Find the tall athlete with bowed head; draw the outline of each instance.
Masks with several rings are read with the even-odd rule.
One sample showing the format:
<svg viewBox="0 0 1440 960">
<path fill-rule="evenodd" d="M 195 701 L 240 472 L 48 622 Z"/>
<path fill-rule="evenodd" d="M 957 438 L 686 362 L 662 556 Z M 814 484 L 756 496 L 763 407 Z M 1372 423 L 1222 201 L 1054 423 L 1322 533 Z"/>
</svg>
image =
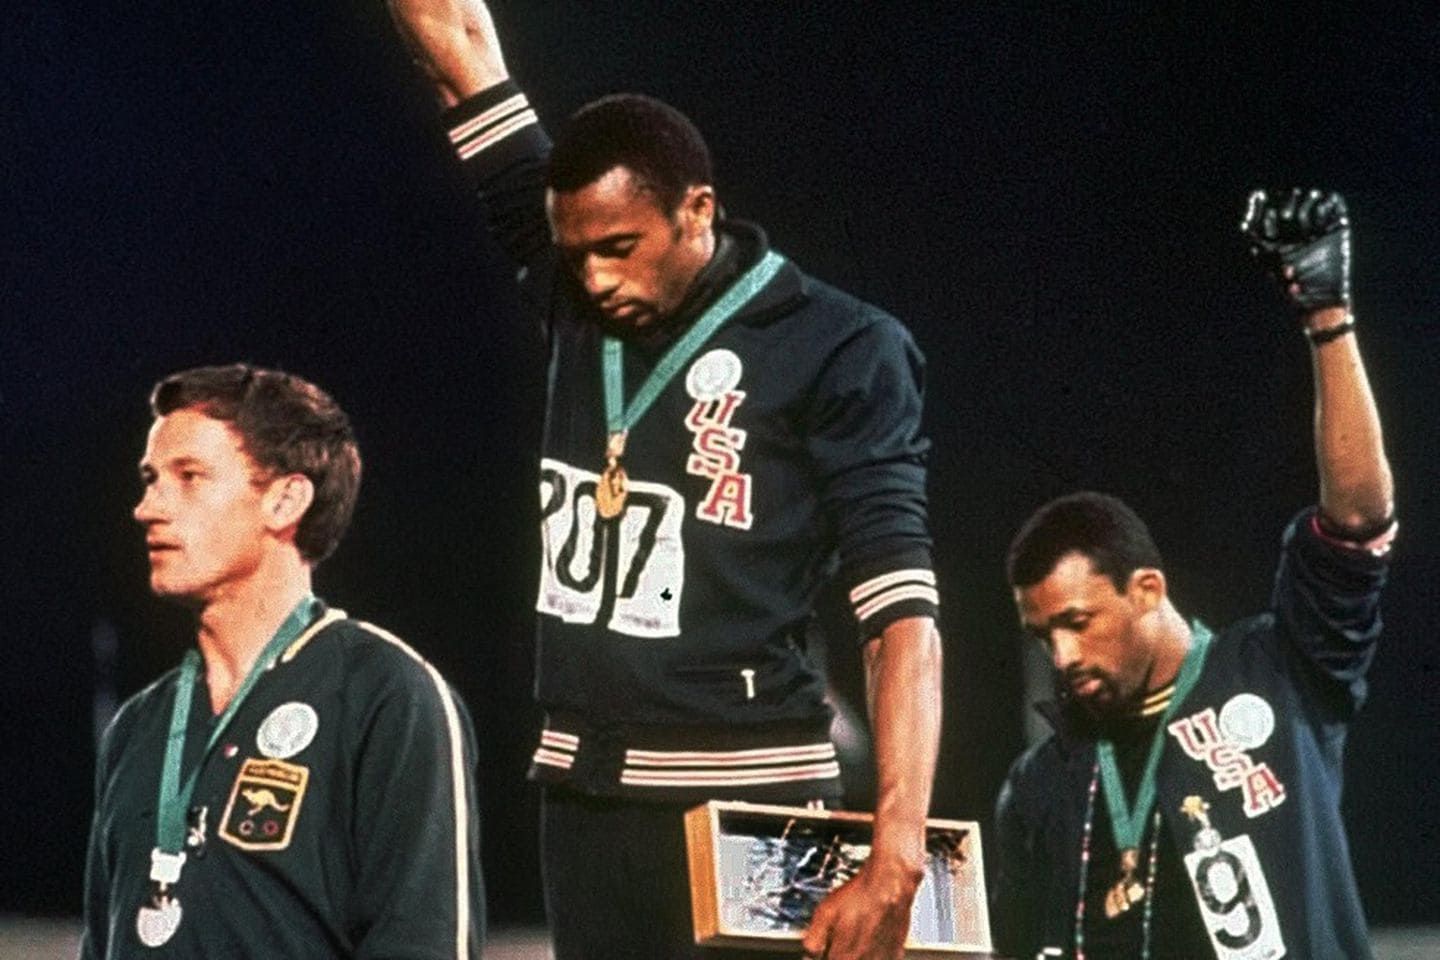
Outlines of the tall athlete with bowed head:
<svg viewBox="0 0 1440 960">
<path fill-rule="evenodd" d="M 463 705 L 435 668 L 394 635 L 332 609 L 311 593 L 311 570 L 334 550 L 347 528 L 359 488 L 361 461 L 347 417 L 329 396 L 296 376 L 237 364 L 188 370 L 160 381 L 151 397 L 154 420 L 140 465 L 143 494 L 133 514 L 144 530 L 152 591 L 187 606 L 196 616 L 196 644 L 181 664 L 124 704 L 103 737 L 97 762 L 95 811 L 88 854 L 82 959 L 161 956 L 471 959 L 480 953 L 484 919 L 471 723 Z"/>
<path fill-rule="evenodd" d="M 521 269 L 522 301 L 550 344 L 549 396 L 541 465 L 542 552 L 537 693 L 546 715 L 530 776 L 544 784 L 542 842 L 547 908 L 558 958 L 717 956 L 693 945 L 682 817 L 685 808 L 712 798 L 796 803 L 839 796 L 839 771 L 820 679 L 801 646 L 817 590 L 835 567 L 852 600 L 866 666 L 879 786 L 873 851 L 862 871 L 819 906 L 803 943 L 808 954 L 838 958 L 899 956 L 919 880 L 940 717 L 940 648 L 925 499 L 919 350 L 896 319 L 806 275 L 772 248 L 757 226 L 721 216 L 705 141 L 688 119 L 661 102 L 638 95 L 609 96 L 579 109 L 553 145 L 506 67 L 489 10 L 477 0 L 392 0 L 396 24 L 445 102 L 451 142 L 479 188 L 496 239 Z"/>
<path fill-rule="evenodd" d="M 1011 547 L 1008 570 L 1023 625 L 1049 651 L 1057 676 L 1058 702 L 1042 705 L 1056 732 L 1015 762 L 997 803 L 998 873 L 991 897 L 997 949 L 1016 957 L 1172 958 L 1352 960 L 1371 956 L 1339 807 L 1345 730 L 1366 695 L 1365 677 L 1380 631 L 1379 600 L 1395 525 L 1391 474 L 1350 311 L 1350 223 L 1340 196 L 1295 190 L 1276 196 L 1253 194 L 1244 224 L 1253 252 L 1276 276 L 1302 320 L 1315 378 L 1315 444 L 1320 484 L 1318 506 L 1299 513 L 1285 532 L 1269 610 L 1216 632 L 1183 617 L 1171 602 L 1161 558 L 1144 524 L 1125 503 L 1097 493 L 1074 494 L 1045 505 L 1025 523 Z"/>
</svg>

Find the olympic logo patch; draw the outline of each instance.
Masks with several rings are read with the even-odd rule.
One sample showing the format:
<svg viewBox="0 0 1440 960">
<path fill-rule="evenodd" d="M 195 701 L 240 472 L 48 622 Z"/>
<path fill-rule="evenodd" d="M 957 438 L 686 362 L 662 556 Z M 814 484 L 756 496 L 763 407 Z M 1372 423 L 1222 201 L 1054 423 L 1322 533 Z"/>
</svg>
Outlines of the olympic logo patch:
<svg viewBox="0 0 1440 960">
<path fill-rule="evenodd" d="M 319 720 L 315 709 L 308 704 L 296 701 L 279 705 L 267 716 L 258 729 L 256 737 L 257 748 L 263 756 L 274 759 L 287 759 L 303 751 L 313 740 L 318 730 Z"/>
<path fill-rule="evenodd" d="M 743 369 L 741 360 L 732 350 L 718 347 L 709 351 L 694 362 L 687 373 L 686 388 L 692 399 L 703 403 L 719 399 L 738 385 Z"/>
<path fill-rule="evenodd" d="M 276 851 L 285 849 L 290 843 L 308 782 L 308 767 L 271 759 L 247 758 L 238 773 L 223 815 L 218 833 L 226 841 L 242 849 L 258 851 Z"/>
</svg>

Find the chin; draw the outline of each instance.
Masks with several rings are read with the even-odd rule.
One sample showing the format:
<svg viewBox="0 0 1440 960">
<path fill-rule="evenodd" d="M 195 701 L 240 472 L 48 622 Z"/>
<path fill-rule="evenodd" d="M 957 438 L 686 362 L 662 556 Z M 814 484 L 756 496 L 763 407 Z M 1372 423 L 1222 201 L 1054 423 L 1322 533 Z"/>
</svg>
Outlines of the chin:
<svg viewBox="0 0 1440 960">
<path fill-rule="evenodd" d="M 150 582 L 150 587 L 153 594 L 160 598 L 185 603 L 198 602 L 200 591 L 196 586 L 152 575 Z"/>
</svg>

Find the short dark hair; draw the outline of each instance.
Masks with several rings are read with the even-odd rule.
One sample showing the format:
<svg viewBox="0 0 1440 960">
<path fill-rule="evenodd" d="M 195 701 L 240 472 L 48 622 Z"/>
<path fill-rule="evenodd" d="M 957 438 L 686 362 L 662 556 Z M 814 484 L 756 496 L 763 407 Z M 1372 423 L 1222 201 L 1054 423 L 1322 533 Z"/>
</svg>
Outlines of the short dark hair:
<svg viewBox="0 0 1440 960">
<path fill-rule="evenodd" d="M 348 527 L 358 494 L 362 463 L 349 419 L 335 401 L 317 386 L 291 374 L 239 364 L 199 367 L 170 375 L 155 384 L 149 404 L 156 418 L 183 409 L 195 409 L 210 418 L 228 422 L 241 438 L 243 451 L 263 470 L 273 476 L 297 473 L 307 476 L 315 486 L 314 500 L 298 524 L 295 542 L 302 557 L 314 566 L 332 554 Z"/>
<path fill-rule="evenodd" d="M 1013 540 L 1007 556 L 1007 576 L 1011 587 L 1030 587 L 1043 581 L 1065 555 L 1077 552 L 1089 558 L 1095 572 L 1108 577 L 1120 593 L 1124 591 L 1133 572 L 1142 567 L 1161 569 L 1163 561 L 1146 525 L 1130 507 L 1119 499 L 1102 493 L 1083 491 L 1060 497 L 1039 508 L 1024 524 Z"/>
<path fill-rule="evenodd" d="M 642 94 L 613 94 L 588 103 L 573 114 L 558 137 L 547 164 L 547 187 L 560 193 L 572 192 L 593 183 L 613 167 L 624 166 L 633 172 L 640 188 L 651 193 L 667 216 L 676 210 L 690 186 L 712 184 L 711 155 L 700 131 L 684 114 L 659 100 Z"/>
</svg>

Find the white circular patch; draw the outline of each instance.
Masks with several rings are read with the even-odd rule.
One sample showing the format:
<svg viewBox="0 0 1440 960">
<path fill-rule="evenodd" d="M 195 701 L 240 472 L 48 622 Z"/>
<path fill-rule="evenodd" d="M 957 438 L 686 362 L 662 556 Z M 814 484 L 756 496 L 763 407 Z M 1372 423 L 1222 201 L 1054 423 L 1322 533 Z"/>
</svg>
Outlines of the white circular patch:
<svg viewBox="0 0 1440 960">
<path fill-rule="evenodd" d="M 256 737 L 257 746 L 261 754 L 272 759 L 284 759 L 294 756 L 303 750 L 313 741 L 318 729 L 318 715 L 312 706 L 300 702 L 290 702 L 275 708 L 260 725 Z"/>
<path fill-rule="evenodd" d="M 721 347 L 708 352 L 693 363 L 688 372 L 686 380 L 687 391 L 693 399 L 704 402 L 717 399 L 737 385 L 743 372 L 740 358 L 732 351 Z"/>
<path fill-rule="evenodd" d="M 1226 740 L 1245 750 L 1255 749 L 1267 741 L 1273 732 L 1275 724 L 1274 710 L 1262 697 L 1249 693 L 1242 693 L 1233 697 L 1222 707 L 1218 718 L 1221 732 Z"/>
</svg>

